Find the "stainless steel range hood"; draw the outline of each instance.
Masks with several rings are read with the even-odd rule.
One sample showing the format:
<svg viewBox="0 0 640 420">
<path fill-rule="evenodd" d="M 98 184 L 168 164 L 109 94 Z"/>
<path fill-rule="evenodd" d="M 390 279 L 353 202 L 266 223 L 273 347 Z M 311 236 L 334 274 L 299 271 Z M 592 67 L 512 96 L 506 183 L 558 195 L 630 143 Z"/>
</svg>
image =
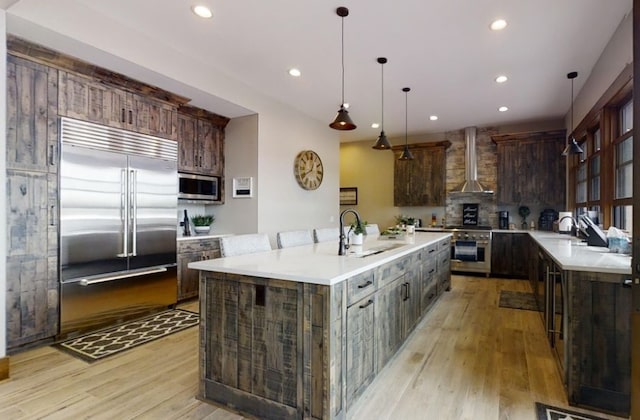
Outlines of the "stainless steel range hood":
<svg viewBox="0 0 640 420">
<path fill-rule="evenodd" d="M 484 189 L 477 179 L 477 161 L 476 138 L 476 127 L 465 127 L 465 181 L 461 186 L 450 192 L 453 193 L 476 193 L 493 194 L 493 191 Z"/>
</svg>

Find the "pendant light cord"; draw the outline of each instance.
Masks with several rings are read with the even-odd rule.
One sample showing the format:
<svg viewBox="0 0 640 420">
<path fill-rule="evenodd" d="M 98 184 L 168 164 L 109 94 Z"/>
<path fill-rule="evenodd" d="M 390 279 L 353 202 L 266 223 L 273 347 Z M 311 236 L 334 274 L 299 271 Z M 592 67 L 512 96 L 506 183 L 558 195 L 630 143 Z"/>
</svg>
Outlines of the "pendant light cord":
<svg viewBox="0 0 640 420">
<path fill-rule="evenodd" d="M 408 90 L 406 90 L 405 93 L 405 148 L 408 147 L 407 137 L 408 127 Z"/>
<path fill-rule="evenodd" d="M 342 75 L 342 98 L 341 107 L 344 107 L 344 81 L 345 77 L 344 72 L 345 74 L 344 57 L 344 16 L 342 16 L 341 19 L 341 53 Z"/>
<path fill-rule="evenodd" d="M 381 131 L 384 132 L 384 63 L 381 63 L 381 85 L 382 89 L 381 96 L 382 100 L 381 103 L 382 107 L 381 114 Z"/>
<path fill-rule="evenodd" d="M 572 132 L 571 133 L 571 137 L 575 139 L 575 138 L 573 135 L 574 127 L 573 116 L 573 112 L 574 92 L 574 80 L 572 77 L 571 82 L 571 128 Z"/>
</svg>

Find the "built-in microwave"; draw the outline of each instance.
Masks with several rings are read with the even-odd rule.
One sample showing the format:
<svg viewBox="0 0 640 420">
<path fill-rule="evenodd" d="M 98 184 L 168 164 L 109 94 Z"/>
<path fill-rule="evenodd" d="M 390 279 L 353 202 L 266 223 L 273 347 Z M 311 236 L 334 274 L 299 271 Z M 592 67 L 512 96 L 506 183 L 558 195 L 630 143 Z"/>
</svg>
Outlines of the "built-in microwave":
<svg viewBox="0 0 640 420">
<path fill-rule="evenodd" d="M 184 202 L 190 202 L 213 203 L 220 202 L 220 192 L 219 190 L 220 178 L 215 176 L 208 176 L 178 172 L 179 186 L 178 200 Z"/>
</svg>

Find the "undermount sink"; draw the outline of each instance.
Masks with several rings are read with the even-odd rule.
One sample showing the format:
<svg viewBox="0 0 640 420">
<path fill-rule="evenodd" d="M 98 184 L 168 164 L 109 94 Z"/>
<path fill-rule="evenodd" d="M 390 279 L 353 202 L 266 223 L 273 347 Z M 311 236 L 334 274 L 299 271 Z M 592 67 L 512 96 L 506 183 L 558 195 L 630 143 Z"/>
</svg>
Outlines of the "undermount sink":
<svg viewBox="0 0 640 420">
<path fill-rule="evenodd" d="M 351 246 L 348 253 L 348 257 L 362 258 L 373 255 L 375 255 L 394 249 L 401 247 L 405 245 L 404 243 L 397 243 L 393 244 L 383 245 L 369 248 L 364 250 L 359 246 Z"/>
</svg>

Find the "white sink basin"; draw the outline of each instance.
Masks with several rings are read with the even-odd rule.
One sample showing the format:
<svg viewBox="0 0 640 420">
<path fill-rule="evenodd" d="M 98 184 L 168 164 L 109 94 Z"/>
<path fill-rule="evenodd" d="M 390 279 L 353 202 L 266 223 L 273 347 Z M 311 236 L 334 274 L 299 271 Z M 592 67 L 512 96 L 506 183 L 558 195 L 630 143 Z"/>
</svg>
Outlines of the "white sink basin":
<svg viewBox="0 0 640 420">
<path fill-rule="evenodd" d="M 362 247 L 357 246 L 353 246 L 349 249 L 348 254 L 349 257 L 362 258 L 372 255 L 380 254 L 380 253 L 401 247 L 405 245 L 404 243 L 392 243 L 392 244 L 376 246 L 365 250 L 361 249 Z"/>
</svg>

